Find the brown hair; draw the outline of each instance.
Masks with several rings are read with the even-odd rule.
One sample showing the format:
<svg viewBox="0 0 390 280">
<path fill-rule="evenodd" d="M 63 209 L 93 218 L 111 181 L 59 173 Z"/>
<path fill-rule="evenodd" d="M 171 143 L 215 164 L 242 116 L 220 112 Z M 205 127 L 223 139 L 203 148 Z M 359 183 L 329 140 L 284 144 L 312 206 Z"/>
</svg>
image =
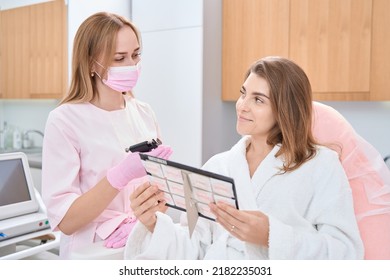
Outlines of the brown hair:
<svg viewBox="0 0 390 280">
<path fill-rule="evenodd" d="M 69 92 L 60 103 L 77 103 L 88 102 L 97 97 L 96 84 L 94 77 L 91 76 L 93 62 L 98 59 L 99 56 L 103 54 L 99 62 L 103 65 L 109 65 L 111 59 L 115 52 L 116 37 L 119 30 L 125 26 L 129 26 L 135 33 L 139 43 L 141 44 L 141 39 L 140 34 L 135 26 L 131 22 L 120 16 L 112 13 L 100 12 L 88 17 L 80 26 L 75 36 L 73 47 L 72 68 L 72 77 Z"/>
<path fill-rule="evenodd" d="M 246 78 L 252 73 L 267 80 L 270 90 L 270 100 L 272 109 L 276 122 L 275 126 L 271 130 L 267 140 L 267 144 L 272 145 L 281 144 L 281 147 L 276 156 L 284 156 L 284 162 L 283 171 L 286 172 L 294 170 L 313 157 L 316 153 L 316 144 L 312 132 L 312 92 L 310 83 L 308 78 L 304 71 L 294 62 L 285 58 L 277 57 L 266 57 L 255 62 L 248 71 Z"/>
</svg>

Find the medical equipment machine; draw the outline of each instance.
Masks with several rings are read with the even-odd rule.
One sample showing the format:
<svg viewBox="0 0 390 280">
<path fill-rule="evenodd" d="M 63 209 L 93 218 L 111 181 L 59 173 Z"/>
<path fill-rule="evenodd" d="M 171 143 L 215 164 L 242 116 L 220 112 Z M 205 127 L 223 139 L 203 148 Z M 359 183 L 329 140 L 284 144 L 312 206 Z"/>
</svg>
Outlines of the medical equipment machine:
<svg viewBox="0 0 390 280">
<path fill-rule="evenodd" d="M 41 231 L 50 227 L 45 211 L 43 203 L 38 199 L 29 168 L 27 156 L 23 153 L 18 152 L 14 153 L 0 154 L 0 246 L 1 248 L 5 241 L 22 235 L 34 232 Z"/>
</svg>

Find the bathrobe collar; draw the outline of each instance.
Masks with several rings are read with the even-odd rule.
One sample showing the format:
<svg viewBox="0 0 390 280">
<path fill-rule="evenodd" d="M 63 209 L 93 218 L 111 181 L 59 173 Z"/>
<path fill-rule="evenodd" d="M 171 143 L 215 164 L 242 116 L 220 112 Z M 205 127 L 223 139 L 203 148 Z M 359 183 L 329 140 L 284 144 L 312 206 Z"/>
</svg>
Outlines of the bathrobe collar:
<svg viewBox="0 0 390 280">
<path fill-rule="evenodd" d="M 283 161 L 279 158 L 274 157 L 280 148 L 279 144 L 275 146 L 260 164 L 251 178 L 250 177 L 249 169 L 246 157 L 246 149 L 250 142 L 250 136 L 244 136 L 230 151 L 230 157 L 228 161 L 228 167 L 230 176 L 235 178 L 235 183 L 238 200 L 239 208 L 243 210 L 254 210 L 258 209 L 256 202 L 256 198 L 261 191 L 264 185 L 274 176 L 278 174 L 283 166 Z"/>
</svg>

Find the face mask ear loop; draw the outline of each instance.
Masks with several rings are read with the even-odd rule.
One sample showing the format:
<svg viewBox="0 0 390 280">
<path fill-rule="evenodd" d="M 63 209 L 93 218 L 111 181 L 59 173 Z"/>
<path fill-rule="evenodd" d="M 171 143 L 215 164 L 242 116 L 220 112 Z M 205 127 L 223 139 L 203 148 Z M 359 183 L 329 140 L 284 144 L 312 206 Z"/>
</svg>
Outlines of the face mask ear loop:
<svg viewBox="0 0 390 280">
<path fill-rule="evenodd" d="M 95 71 L 94 73 L 102 80 L 101 76 Z"/>
<path fill-rule="evenodd" d="M 102 65 L 102 64 L 95 60 L 93 61 L 95 62 L 104 69 L 106 68 Z"/>
<path fill-rule="evenodd" d="M 99 61 L 94 60 L 95 64 L 96 63 L 101 67 L 106 70 L 106 69 L 103 65 L 98 62 Z M 98 72 L 94 71 L 95 74 L 102 80 L 102 79 Z"/>
</svg>

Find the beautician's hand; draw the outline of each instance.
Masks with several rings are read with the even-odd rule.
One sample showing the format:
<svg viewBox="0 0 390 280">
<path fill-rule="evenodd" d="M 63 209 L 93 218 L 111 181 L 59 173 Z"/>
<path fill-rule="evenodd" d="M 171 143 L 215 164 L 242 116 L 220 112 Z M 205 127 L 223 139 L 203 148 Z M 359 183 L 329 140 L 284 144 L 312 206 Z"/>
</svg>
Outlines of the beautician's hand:
<svg viewBox="0 0 390 280">
<path fill-rule="evenodd" d="M 107 179 L 112 186 L 118 190 L 122 190 L 131 180 L 145 176 L 146 172 L 140 158 L 139 153 L 129 153 L 126 158 L 117 165 L 107 171 Z M 169 146 L 160 145 L 155 149 L 145 154 L 165 159 L 169 158 L 173 151 Z"/>
<path fill-rule="evenodd" d="M 157 219 L 155 213 L 158 211 L 164 213 L 167 209 L 166 202 L 164 198 L 164 192 L 160 191 L 157 185 L 151 184 L 150 182 L 146 182 L 138 187 L 130 196 L 130 206 L 133 211 L 133 213 L 142 224 L 151 232 L 155 231 L 154 230 Z"/>
<path fill-rule="evenodd" d="M 136 222 L 136 221 L 135 217 L 134 219 L 129 219 L 120 224 L 118 227 L 104 242 L 105 247 L 110 248 L 120 248 L 125 246 L 128 237 L 134 226 Z"/>
<path fill-rule="evenodd" d="M 222 202 L 217 202 L 216 204 L 212 203 L 209 205 L 211 210 L 216 217 L 217 222 L 223 226 L 232 235 L 243 241 L 251 243 L 268 247 L 269 231 L 269 223 L 268 216 L 259 211 L 250 211 L 238 210 L 230 205 Z"/>
</svg>

